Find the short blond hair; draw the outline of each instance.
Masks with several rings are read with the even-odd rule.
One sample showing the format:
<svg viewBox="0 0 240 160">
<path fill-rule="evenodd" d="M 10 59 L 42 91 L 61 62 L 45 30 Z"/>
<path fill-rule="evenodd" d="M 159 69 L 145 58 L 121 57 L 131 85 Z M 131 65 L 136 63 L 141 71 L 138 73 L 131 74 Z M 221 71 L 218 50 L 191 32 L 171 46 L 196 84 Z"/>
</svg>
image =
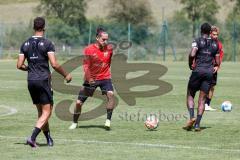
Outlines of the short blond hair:
<svg viewBox="0 0 240 160">
<path fill-rule="evenodd" d="M 218 27 L 216 26 L 212 26 L 211 28 L 211 32 L 215 32 L 214 31 L 218 33 L 218 35 L 220 31 Z"/>
</svg>

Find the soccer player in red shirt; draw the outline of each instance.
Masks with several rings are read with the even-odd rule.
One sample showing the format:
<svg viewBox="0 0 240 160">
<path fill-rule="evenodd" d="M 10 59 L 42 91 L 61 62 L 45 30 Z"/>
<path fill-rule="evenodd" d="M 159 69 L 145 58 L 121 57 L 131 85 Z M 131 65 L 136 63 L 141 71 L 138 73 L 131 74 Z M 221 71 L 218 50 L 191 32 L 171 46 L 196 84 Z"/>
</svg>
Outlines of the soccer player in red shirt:
<svg viewBox="0 0 240 160">
<path fill-rule="evenodd" d="M 205 106 L 205 110 L 208 111 L 213 111 L 217 109 L 214 109 L 210 106 L 211 100 L 213 96 L 214 90 L 214 88 L 217 83 L 217 72 L 215 72 L 213 77 L 212 86 L 206 99 Z M 222 61 L 224 55 L 223 48 L 222 44 L 218 38 L 218 36 L 220 32 L 219 33 L 219 28 L 215 26 L 212 26 L 211 31 L 211 35 L 210 33 L 211 38 L 217 41 L 219 50 L 220 58 L 220 65 Z M 219 66 L 217 69 L 218 72 L 219 68 Z"/>
<path fill-rule="evenodd" d="M 84 59 L 83 63 L 84 77 L 84 82 L 82 90 L 81 88 L 80 90 L 75 109 L 74 108 L 73 122 L 69 129 L 73 129 L 77 128 L 78 124 L 78 120 L 81 113 L 81 109 L 83 104 L 89 96 L 92 96 L 94 92 L 97 87 L 100 87 L 102 94 L 107 96 L 107 100 L 108 100 L 106 108 L 107 110 L 107 118 L 105 123 L 105 127 L 108 131 L 110 128 L 110 126 L 112 114 L 115 102 L 114 101 L 114 97 L 113 86 L 111 80 L 111 73 L 110 69 L 111 63 L 111 59 L 113 52 L 112 48 L 111 46 L 107 44 L 108 38 L 108 33 L 101 28 L 97 28 L 96 39 L 96 43 L 88 45 L 84 50 Z"/>
</svg>

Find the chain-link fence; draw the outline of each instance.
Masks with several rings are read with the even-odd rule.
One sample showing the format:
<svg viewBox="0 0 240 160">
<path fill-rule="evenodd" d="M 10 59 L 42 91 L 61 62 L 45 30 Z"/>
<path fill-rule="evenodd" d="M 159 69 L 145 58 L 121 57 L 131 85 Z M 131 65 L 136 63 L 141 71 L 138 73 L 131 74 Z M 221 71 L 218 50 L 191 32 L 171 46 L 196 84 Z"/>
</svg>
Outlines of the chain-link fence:
<svg viewBox="0 0 240 160">
<path fill-rule="evenodd" d="M 69 57 L 79 55 L 81 55 L 84 47 L 90 43 L 94 43 L 95 41 L 96 28 L 100 25 L 107 30 L 110 36 L 109 43 L 113 44 L 115 53 L 117 52 L 123 53 L 128 55 L 129 60 L 166 61 L 164 60 L 173 61 L 179 61 L 186 60 L 191 46 L 191 43 L 193 39 L 190 31 L 182 26 L 178 26 L 172 23 L 165 21 L 163 21 L 161 25 L 150 26 L 135 26 L 131 24 L 105 23 L 97 22 L 90 22 L 84 29 L 79 32 L 71 28 L 67 28 L 51 25 L 47 26 L 46 33 L 46 37 L 53 41 L 56 46 L 56 50 L 59 57 Z M 33 33 L 31 25 L 21 24 L 5 24 L 0 22 L 0 58 L 16 58 L 18 54 L 20 45 Z M 229 61 L 237 61 L 240 54 L 238 48 L 240 41 L 239 34 L 240 24 L 232 21 L 232 24 L 226 24 L 218 25 L 220 29 L 220 34 L 219 39 L 222 41 L 225 54 L 224 60 Z M 197 30 L 199 34 L 200 24 L 198 24 Z"/>
</svg>

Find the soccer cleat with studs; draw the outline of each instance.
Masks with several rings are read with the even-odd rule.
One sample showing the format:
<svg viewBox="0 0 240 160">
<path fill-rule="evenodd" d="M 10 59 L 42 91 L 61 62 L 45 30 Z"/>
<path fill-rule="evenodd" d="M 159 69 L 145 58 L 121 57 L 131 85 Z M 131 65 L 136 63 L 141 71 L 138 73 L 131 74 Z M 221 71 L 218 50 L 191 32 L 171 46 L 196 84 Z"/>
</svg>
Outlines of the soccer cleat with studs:
<svg viewBox="0 0 240 160">
<path fill-rule="evenodd" d="M 68 128 L 71 130 L 76 129 L 78 127 L 78 123 L 72 123 L 70 127 Z"/>
<path fill-rule="evenodd" d="M 195 133 L 196 132 L 200 132 L 201 130 L 200 126 L 199 125 L 195 125 L 194 128 Z"/>
<path fill-rule="evenodd" d="M 192 120 L 191 118 L 183 128 L 185 130 L 190 131 L 191 130 L 193 126 L 196 121 L 196 118 L 192 118 Z"/>
<path fill-rule="evenodd" d="M 111 122 L 108 118 L 105 122 L 105 125 L 104 126 L 106 130 L 110 130 Z"/>
<path fill-rule="evenodd" d="M 32 148 L 37 148 L 38 147 L 35 141 L 34 141 L 30 138 L 28 138 L 26 142 L 26 144 L 30 145 Z"/>
<path fill-rule="evenodd" d="M 54 145 L 53 139 L 49 136 L 47 139 L 47 144 L 50 148 L 51 147 Z"/>
</svg>

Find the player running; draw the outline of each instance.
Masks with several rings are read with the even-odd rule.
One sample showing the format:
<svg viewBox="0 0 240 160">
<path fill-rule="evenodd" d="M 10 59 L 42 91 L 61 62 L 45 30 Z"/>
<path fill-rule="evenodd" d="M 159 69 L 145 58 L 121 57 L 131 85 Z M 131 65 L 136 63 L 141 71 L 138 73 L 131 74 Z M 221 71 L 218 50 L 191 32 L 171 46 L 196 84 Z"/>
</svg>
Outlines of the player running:
<svg viewBox="0 0 240 160">
<path fill-rule="evenodd" d="M 217 109 L 212 108 L 210 105 L 212 97 L 213 97 L 214 89 L 217 83 L 217 73 L 216 71 L 213 76 L 213 79 L 211 88 L 207 97 L 206 98 L 205 107 L 205 111 L 213 111 Z M 215 26 L 212 26 L 211 29 L 211 35 L 210 33 L 211 38 L 217 41 L 219 49 L 220 59 L 220 65 L 222 61 L 224 55 L 223 48 L 222 44 L 218 38 L 219 32 L 219 28 Z M 218 70 L 217 71 L 220 69 L 218 67 Z"/>
<path fill-rule="evenodd" d="M 209 37 L 211 30 L 211 26 L 207 23 L 205 23 L 201 25 L 201 37 L 200 37 L 196 39 L 192 42 L 192 47 L 191 51 L 189 55 L 189 67 L 192 71 L 193 70 L 188 83 L 187 94 L 187 107 L 190 115 L 190 119 L 187 123 L 183 128 L 183 129 L 187 130 L 191 130 L 193 125 L 194 125 L 195 132 L 196 131 L 200 131 L 200 123 L 202 116 L 204 112 L 204 107 L 205 101 L 211 87 L 212 79 L 213 79 L 213 75 L 218 69 L 219 63 L 220 65 L 220 60 L 218 50 L 218 46 L 217 42 Z M 198 101 L 198 107 L 197 118 L 194 117 L 194 98 L 197 91 L 198 91 L 200 90 Z M 192 68 L 192 65 L 194 61 L 195 60 L 196 67 Z M 214 67 L 213 61 L 215 60 L 216 62 L 216 66 Z"/>
<path fill-rule="evenodd" d="M 87 100 L 88 96 L 92 96 L 94 92 L 97 87 L 100 87 L 102 94 L 106 95 L 107 99 L 107 107 L 106 105 L 107 113 L 107 118 L 105 123 L 105 127 L 108 131 L 110 128 L 111 118 L 115 103 L 114 101 L 114 97 L 113 86 L 111 80 L 111 73 L 110 71 L 111 59 L 113 52 L 112 47 L 109 45 L 107 43 L 109 37 L 107 32 L 105 32 L 103 28 L 99 28 L 97 29 L 96 38 L 96 43 L 92 44 L 91 44 L 84 49 L 84 58 L 83 67 L 85 76 L 84 77 L 84 81 L 83 85 L 84 87 L 80 90 L 78 98 L 76 102 L 76 106 L 74 110 L 73 121 L 72 125 L 68 129 L 73 129 L 77 128 L 78 124 L 78 120 L 81 113 L 81 109 L 84 102 Z"/>
<path fill-rule="evenodd" d="M 51 74 L 49 68 L 49 60 L 54 70 L 55 70 L 64 77 L 67 82 L 70 82 L 72 78 L 71 75 L 66 72 L 58 63 L 55 57 L 55 48 L 53 43 L 47 39 L 43 37 L 45 29 L 45 19 L 41 17 L 34 18 L 33 30 L 35 31 L 34 35 L 24 42 L 21 47 L 17 63 L 17 68 L 24 71 L 28 71 L 28 89 L 31 96 L 33 102 L 36 106 L 38 111 L 38 117 L 35 128 L 34 128 L 31 136 L 27 140 L 27 144 L 34 148 L 37 147 L 36 138 L 41 131 L 42 130 L 46 138 L 48 146 L 53 146 L 53 140 L 50 134 L 49 124 L 48 121 L 51 115 L 53 104 L 53 96 L 51 88 Z M 28 65 L 27 67 L 24 63 L 27 58 Z"/>
</svg>

